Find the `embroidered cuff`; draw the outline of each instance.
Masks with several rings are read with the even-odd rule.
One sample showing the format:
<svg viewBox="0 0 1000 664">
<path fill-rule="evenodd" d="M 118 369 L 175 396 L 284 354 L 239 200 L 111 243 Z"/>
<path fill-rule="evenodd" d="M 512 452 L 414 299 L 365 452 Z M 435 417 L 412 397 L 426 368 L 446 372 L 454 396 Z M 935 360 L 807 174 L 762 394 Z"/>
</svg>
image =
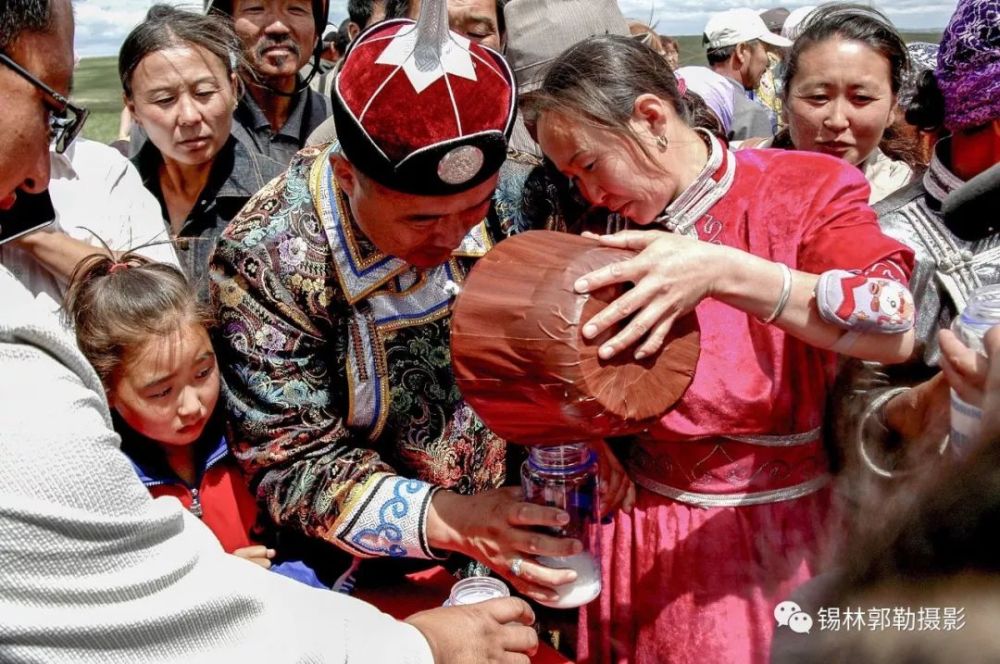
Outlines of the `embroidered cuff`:
<svg viewBox="0 0 1000 664">
<path fill-rule="evenodd" d="M 377 474 L 370 479 L 340 519 L 335 531 L 335 543 L 354 555 L 365 558 L 382 556 L 437 559 L 430 549 L 426 534 L 426 519 L 432 497 L 439 487 L 422 481 L 386 474 Z"/>
</svg>

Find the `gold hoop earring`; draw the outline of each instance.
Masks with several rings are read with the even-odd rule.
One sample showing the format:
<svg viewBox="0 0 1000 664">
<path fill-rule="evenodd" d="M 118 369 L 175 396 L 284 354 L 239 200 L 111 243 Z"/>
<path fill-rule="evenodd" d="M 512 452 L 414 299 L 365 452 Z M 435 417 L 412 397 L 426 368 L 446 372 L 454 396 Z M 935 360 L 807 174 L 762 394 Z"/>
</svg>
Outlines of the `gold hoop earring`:
<svg viewBox="0 0 1000 664">
<path fill-rule="evenodd" d="M 656 139 L 656 143 L 661 151 L 665 151 L 669 145 L 668 140 L 664 135 L 659 135 Z"/>
</svg>

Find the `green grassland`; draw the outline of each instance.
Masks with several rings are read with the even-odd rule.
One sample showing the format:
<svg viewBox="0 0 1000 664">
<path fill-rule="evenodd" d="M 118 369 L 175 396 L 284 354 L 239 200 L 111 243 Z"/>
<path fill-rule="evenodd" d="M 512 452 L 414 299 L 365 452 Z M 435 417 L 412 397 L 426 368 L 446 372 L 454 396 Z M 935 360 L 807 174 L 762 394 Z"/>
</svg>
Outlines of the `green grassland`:
<svg viewBox="0 0 1000 664">
<path fill-rule="evenodd" d="M 77 69 L 74 82 L 74 100 L 87 107 L 91 112 L 83 131 L 84 136 L 101 142 L 108 143 L 116 138 L 119 124 L 119 117 L 122 106 L 122 94 L 117 72 L 117 58 L 113 57 L 83 58 Z M 705 65 L 704 53 L 700 36 L 689 35 L 676 37 L 679 43 L 681 64 L 694 65 Z M 941 35 L 940 30 L 929 32 L 904 32 L 903 36 L 908 42 L 917 41 L 938 42 Z"/>
<path fill-rule="evenodd" d="M 75 72 L 74 79 L 73 99 L 90 110 L 90 114 L 82 132 L 85 137 L 105 143 L 109 143 L 117 137 L 120 112 L 122 108 L 122 92 L 117 71 L 117 57 L 82 58 Z"/>
</svg>

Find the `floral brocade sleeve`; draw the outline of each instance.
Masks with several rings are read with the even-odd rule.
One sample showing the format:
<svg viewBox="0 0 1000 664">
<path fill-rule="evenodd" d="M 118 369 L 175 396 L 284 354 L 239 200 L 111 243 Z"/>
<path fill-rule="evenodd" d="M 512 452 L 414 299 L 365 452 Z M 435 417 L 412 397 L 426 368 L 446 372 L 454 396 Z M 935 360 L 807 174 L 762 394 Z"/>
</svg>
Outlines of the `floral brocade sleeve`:
<svg viewBox="0 0 1000 664">
<path fill-rule="evenodd" d="M 232 449 L 255 489 L 258 500 L 273 524 L 326 540 L 359 557 L 383 555 L 431 558 L 422 519 L 435 488 L 425 482 L 399 477 L 358 430 L 347 427 L 346 412 L 349 396 L 338 377 L 337 361 L 345 355 L 347 319 L 331 263 L 329 246 L 304 183 L 295 182 L 296 162 L 287 174 L 270 183 L 249 202 L 220 238 L 211 265 L 212 298 L 219 317 L 215 343 L 223 378 Z M 402 500 L 417 507 L 391 526 L 399 536 L 386 540 L 376 510 Z"/>
</svg>

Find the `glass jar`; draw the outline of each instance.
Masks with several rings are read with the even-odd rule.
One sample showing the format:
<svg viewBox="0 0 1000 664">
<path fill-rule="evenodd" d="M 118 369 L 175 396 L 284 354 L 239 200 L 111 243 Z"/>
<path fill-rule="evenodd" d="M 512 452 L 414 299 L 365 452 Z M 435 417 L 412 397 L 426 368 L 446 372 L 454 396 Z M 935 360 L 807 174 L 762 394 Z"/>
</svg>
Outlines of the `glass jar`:
<svg viewBox="0 0 1000 664">
<path fill-rule="evenodd" d="M 588 603 L 597 597 L 601 590 L 600 537 L 600 515 L 598 495 L 597 456 L 586 443 L 572 443 L 562 445 L 532 447 L 521 469 L 522 488 L 528 502 L 562 509 L 569 514 L 570 520 L 564 527 L 545 529 L 555 536 L 578 539 L 583 545 L 583 550 L 574 556 L 554 557 L 540 556 L 536 559 L 541 564 L 552 568 L 573 569 L 577 574 L 576 580 L 555 588 L 558 598 L 555 602 L 539 602 L 553 608 L 575 608 Z"/>
<path fill-rule="evenodd" d="M 978 289 L 972 293 L 964 310 L 952 323 L 951 329 L 962 342 L 971 349 L 985 356 L 983 339 L 990 328 L 1000 323 L 1000 285 L 992 285 Z M 952 389 L 951 394 L 951 430 L 949 438 L 949 444 L 954 454 L 963 458 L 978 440 L 981 433 L 982 412 L 980 408 L 966 402 Z"/>
<path fill-rule="evenodd" d="M 481 576 L 462 579 L 453 585 L 449 597 L 443 606 L 460 606 L 474 604 L 497 598 L 509 597 L 510 593 L 506 584 L 499 579 Z"/>
</svg>

